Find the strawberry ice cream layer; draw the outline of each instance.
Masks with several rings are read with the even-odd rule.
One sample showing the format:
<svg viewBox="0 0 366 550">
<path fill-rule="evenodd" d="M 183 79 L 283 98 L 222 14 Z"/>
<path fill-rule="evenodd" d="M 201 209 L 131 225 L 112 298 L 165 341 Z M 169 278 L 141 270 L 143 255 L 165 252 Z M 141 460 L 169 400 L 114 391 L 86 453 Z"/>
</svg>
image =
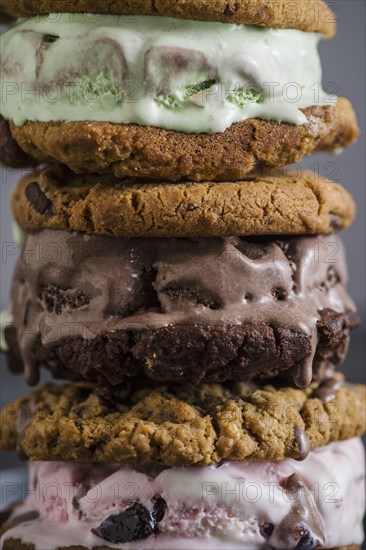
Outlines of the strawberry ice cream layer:
<svg viewBox="0 0 366 550">
<path fill-rule="evenodd" d="M 275 549 L 288 550 L 292 549 L 311 550 L 317 548 L 330 548 L 361 543 L 363 539 L 362 520 L 365 506 L 364 497 L 364 450 L 360 440 L 353 439 L 343 442 L 335 443 L 314 451 L 302 462 L 289 459 L 278 462 L 233 462 L 205 468 L 194 467 L 145 470 L 128 467 L 47 462 L 31 463 L 28 495 L 24 504 L 18 507 L 11 520 L 12 528 L 2 536 L 1 549 L 7 539 L 19 539 L 26 543 L 33 543 L 37 550 L 54 550 L 59 547 L 78 546 L 90 548 L 101 546 L 127 550 L 148 550 Z"/>
</svg>

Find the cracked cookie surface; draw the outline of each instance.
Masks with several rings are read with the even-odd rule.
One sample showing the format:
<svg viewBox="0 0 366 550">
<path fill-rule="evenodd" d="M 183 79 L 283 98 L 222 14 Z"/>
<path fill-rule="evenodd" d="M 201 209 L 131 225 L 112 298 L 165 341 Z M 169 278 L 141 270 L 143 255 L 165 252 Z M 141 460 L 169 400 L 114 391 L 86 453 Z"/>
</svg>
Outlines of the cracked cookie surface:
<svg viewBox="0 0 366 550">
<path fill-rule="evenodd" d="M 300 432 L 307 439 L 311 450 L 331 442 L 359 436 L 365 431 L 365 386 L 342 385 L 338 390 L 329 392 L 327 388 L 314 384 L 305 390 L 239 383 L 228 385 L 215 384 L 158 386 L 149 389 L 139 380 L 134 385 L 125 386 L 119 395 L 103 394 L 86 385 L 59 385 L 47 384 L 6 406 L 1 413 L 0 445 L 3 450 L 21 449 L 30 460 L 56 460 L 105 463 L 161 464 L 167 466 L 195 465 L 204 466 L 222 461 L 265 460 L 279 460 L 286 457 L 299 458 L 302 454 Z"/>
<path fill-rule="evenodd" d="M 83 232 L 100 235 L 122 237 L 198 237 L 276 235 L 328 234 L 350 226 L 355 216 L 355 207 L 352 197 L 343 187 L 309 171 L 298 172 L 284 172 L 277 175 L 252 176 L 240 182 L 163 183 L 132 180 L 118 180 L 108 176 L 76 176 L 54 169 L 48 169 L 25 176 L 17 186 L 13 199 L 13 212 L 18 223 L 25 230 L 57 229 Z"/>
<path fill-rule="evenodd" d="M 331 151 L 351 145 L 358 135 L 357 121 L 350 102 L 341 98 L 335 106 L 314 106 L 304 110 L 309 122 L 301 126 L 255 119 L 250 119 L 234 124 L 222 134 L 192 134 L 133 124 L 116 124 L 100 122 L 28 122 L 22 126 L 10 125 L 12 138 L 26 154 L 41 163 L 55 161 L 65 164 L 74 172 L 80 174 L 89 173 L 112 174 L 117 177 L 137 177 L 163 179 L 174 181 L 182 180 L 205 181 L 232 181 L 243 178 L 259 166 L 278 168 L 300 161 L 303 156 L 322 150 Z M 4 145 L 0 151 L 0 157 L 3 162 L 8 161 L 3 151 L 16 148 Z"/>
<path fill-rule="evenodd" d="M 196 20 L 217 21 L 227 23 L 245 24 L 267 26 L 277 28 L 293 28 L 305 31 L 322 33 L 328 38 L 333 37 L 336 31 L 336 16 L 323 0 L 297 0 L 295 6 L 293 0 L 277 0 L 273 3 L 266 0 L 192 0 L 188 2 L 184 0 L 127 0 L 115 0 L 111 1 L 101 0 L 74 0 L 70 1 L 62 0 L 0 0 L 0 7 L 7 13 L 15 17 L 61 12 L 80 13 L 143 15 L 156 15 Z"/>
</svg>

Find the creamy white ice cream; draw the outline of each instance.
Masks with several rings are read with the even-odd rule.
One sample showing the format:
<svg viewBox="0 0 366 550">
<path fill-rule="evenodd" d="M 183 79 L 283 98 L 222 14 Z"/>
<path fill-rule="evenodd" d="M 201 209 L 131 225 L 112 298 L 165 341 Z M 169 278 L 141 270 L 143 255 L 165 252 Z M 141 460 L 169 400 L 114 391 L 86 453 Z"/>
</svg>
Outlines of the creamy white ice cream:
<svg viewBox="0 0 366 550">
<path fill-rule="evenodd" d="M 105 121 L 115 123 L 134 123 L 195 133 L 204 132 L 209 133 L 222 132 L 234 123 L 250 118 L 268 119 L 301 125 L 308 122 L 301 109 L 314 105 L 324 105 L 336 102 L 336 98 L 324 94 L 321 85 L 322 71 L 317 47 L 322 35 L 290 29 L 279 29 L 148 16 L 135 17 L 81 14 L 52 14 L 45 17 L 37 17 L 19 23 L 2 36 L 0 45 L 2 78 L 0 112 L 4 118 L 21 125 L 28 121 Z"/>
</svg>

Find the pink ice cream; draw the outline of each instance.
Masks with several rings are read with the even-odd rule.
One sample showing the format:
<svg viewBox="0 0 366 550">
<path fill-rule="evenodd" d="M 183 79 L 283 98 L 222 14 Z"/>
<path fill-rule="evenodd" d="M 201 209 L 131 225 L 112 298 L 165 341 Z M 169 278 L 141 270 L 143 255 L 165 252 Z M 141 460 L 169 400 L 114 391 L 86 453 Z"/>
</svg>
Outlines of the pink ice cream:
<svg viewBox="0 0 366 550">
<path fill-rule="evenodd" d="M 16 512 L 12 519 L 14 527 L 3 536 L 2 543 L 9 538 L 17 538 L 34 545 L 38 549 L 54 550 L 59 546 L 79 545 L 84 547 L 107 546 L 128 550 L 188 550 L 239 549 L 243 550 L 272 549 L 280 550 L 328 548 L 361 543 L 363 539 L 362 520 L 365 506 L 364 497 L 364 450 L 360 440 L 354 439 L 332 444 L 314 451 L 302 463 L 289 459 L 278 462 L 226 463 L 207 468 L 190 467 L 139 471 L 130 467 L 85 465 L 65 463 L 31 463 L 29 491 L 26 501 Z M 30 511 L 36 511 L 39 517 L 30 521 L 20 517 Z"/>
</svg>

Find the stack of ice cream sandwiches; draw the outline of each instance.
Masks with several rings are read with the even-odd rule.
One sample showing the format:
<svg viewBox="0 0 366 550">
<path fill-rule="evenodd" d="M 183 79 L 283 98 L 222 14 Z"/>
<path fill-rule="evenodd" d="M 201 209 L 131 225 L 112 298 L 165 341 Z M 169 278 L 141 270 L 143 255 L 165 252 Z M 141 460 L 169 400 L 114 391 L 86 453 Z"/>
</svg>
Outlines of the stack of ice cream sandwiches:
<svg viewBox="0 0 366 550">
<path fill-rule="evenodd" d="M 363 539 L 364 487 L 364 455 L 360 437 L 365 429 L 365 387 L 348 384 L 336 368 L 345 360 L 351 331 L 359 323 L 355 306 L 347 291 L 347 271 L 343 245 L 337 233 L 351 225 L 355 214 L 353 199 L 343 187 L 309 171 L 283 169 L 315 150 L 336 151 L 351 144 L 359 134 L 351 103 L 322 91 L 318 41 L 335 35 L 335 17 L 322 0 L 93 0 L 0 0 L 1 11 L 17 20 L 1 38 L 2 97 L 0 155 L 6 165 L 30 168 L 16 187 L 13 200 L 14 217 L 24 236 L 12 286 L 12 320 L 5 329 L 10 369 L 23 374 L 30 385 L 38 385 L 40 368 L 48 369 L 54 378 L 2 409 L 0 448 L 16 452 L 29 462 L 28 497 L 3 514 L 1 546 L 4 550 L 174 550 L 272 550 L 359 549 Z"/>
</svg>

